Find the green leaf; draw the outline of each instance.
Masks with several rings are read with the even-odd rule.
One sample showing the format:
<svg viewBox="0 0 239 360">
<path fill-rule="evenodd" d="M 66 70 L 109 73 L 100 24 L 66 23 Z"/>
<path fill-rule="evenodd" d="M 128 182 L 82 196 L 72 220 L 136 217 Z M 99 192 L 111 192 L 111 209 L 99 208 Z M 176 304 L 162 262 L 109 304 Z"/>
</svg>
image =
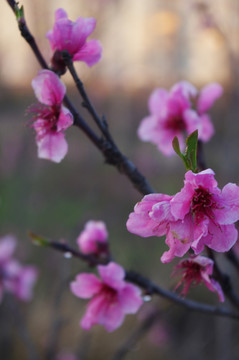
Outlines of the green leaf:
<svg viewBox="0 0 239 360">
<path fill-rule="evenodd" d="M 22 5 L 19 9 L 18 2 L 15 6 L 15 13 L 17 20 L 17 21 L 21 21 L 24 20 L 24 9 Z"/>
<path fill-rule="evenodd" d="M 196 130 L 187 137 L 186 141 L 186 145 L 185 156 L 187 164 L 189 168 L 188 170 L 193 170 L 191 171 L 196 172 L 197 170 L 197 152 L 198 134 L 198 130 Z"/>
<path fill-rule="evenodd" d="M 29 236 L 32 240 L 34 245 L 41 246 L 45 247 L 50 246 L 50 241 L 45 238 L 30 231 L 28 233 Z"/>
</svg>

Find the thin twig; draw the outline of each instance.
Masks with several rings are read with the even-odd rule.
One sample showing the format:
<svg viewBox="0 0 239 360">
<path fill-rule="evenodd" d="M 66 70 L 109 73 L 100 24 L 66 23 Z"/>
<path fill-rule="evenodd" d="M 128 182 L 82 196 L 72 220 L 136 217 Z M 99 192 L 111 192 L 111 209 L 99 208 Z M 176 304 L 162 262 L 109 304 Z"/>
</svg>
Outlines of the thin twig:
<svg viewBox="0 0 239 360">
<path fill-rule="evenodd" d="M 155 324 L 159 319 L 162 313 L 162 311 L 156 311 L 151 314 L 144 320 L 139 328 L 135 330 L 127 340 L 123 343 L 119 349 L 115 354 L 112 359 L 113 360 L 122 360 L 125 356 L 132 348 Z"/>
<path fill-rule="evenodd" d="M 225 254 L 225 255 L 230 262 L 231 262 L 238 272 L 239 272 L 239 260 L 234 251 L 233 250 L 232 248 L 231 250 L 230 250 L 226 253 Z"/>
<path fill-rule="evenodd" d="M 239 309 L 239 298 L 237 294 L 235 292 L 232 286 L 230 279 L 230 277 L 226 274 L 222 272 L 217 263 L 215 258 L 214 253 L 211 249 L 207 248 L 207 253 L 208 251 L 209 256 L 214 262 L 214 269 L 216 277 L 222 287 L 223 290 L 226 295 L 230 301 L 235 307 Z"/>
<path fill-rule="evenodd" d="M 126 273 L 125 280 L 129 281 L 139 286 L 145 290 L 149 294 L 153 294 L 161 296 L 175 303 L 193 311 L 200 312 L 212 315 L 219 316 L 227 317 L 239 320 L 239 313 L 233 312 L 227 309 L 221 307 L 217 307 L 185 299 L 180 297 L 174 293 L 164 289 L 157 285 L 147 278 L 143 276 L 137 272 L 133 271 L 127 271 Z M 85 255 L 78 251 L 73 249 L 67 245 L 55 242 L 49 242 L 47 246 L 64 253 L 80 259 L 87 262 L 92 265 L 95 266 L 99 264 L 105 264 L 110 260 L 106 259 L 101 259 L 91 255 Z"/>
<path fill-rule="evenodd" d="M 125 279 L 143 288 L 150 294 L 155 294 L 163 297 L 169 300 L 190 310 L 207 314 L 217 316 L 227 317 L 239 320 L 239 313 L 233 312 L 227 309 L 221 307 L 213 306 L 182 298 L 177 295 L 176 294 L 162 288 L 155 284 L 150 280 L 138 273 L 133 271 L 128 271 L 126 275 Z"/>
<path fill-rule="evenodd" d="M 88 126 L 86 122 L 76 109 L 67 96 L 65 96 L 64 103 L 69 109 L 71 111 L 74 118 L 74 125 L 80 128 L 103 155 L 107 164 L 113 165 L 117 168 L 119 172 L 125 174 L 129 179 L 134 186 L 140 193 L 144 195 L 149 194 L 155 192 L 146 179 L 138 170 L 134 164 L 124 155 L 123 155 L 115 144 L 110 134 L 107 129 L 107 125 L 103 126 L 104 121 L 100 120 L 102 128 L 104 128 L 104 132 L 105 140 L 95 134 L 93 130 Z M 36 57 L 42 68 L 49 69 L 46 62 L 37 46 L 34 38 L 27 27 L 25 18 L 18 19 L 18 26 L 22 36 L 27 41 Z M 17 4 L 15 0 L 6 0 L 14 12 L 15 14 L 17 9 L 19 9 Z M 100 119 L 96 113 L 95 117 Z"/>
</svg>

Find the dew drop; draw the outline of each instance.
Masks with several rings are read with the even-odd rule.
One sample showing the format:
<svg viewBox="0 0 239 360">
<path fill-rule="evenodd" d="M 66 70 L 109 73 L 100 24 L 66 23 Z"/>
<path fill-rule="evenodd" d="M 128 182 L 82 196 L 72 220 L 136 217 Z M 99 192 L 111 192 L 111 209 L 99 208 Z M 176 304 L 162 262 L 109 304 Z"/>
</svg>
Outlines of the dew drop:
<svg viewBox="0 0 239 360">
<path fill-rule="evenodd" d="M 65 258 L 68 259 L 72 258 L 72 253 L 70 252 L 65 252 L 64 255 Z"/>
<path fill-rule="evenodd" d="M 151 301 L 152 297 L 149 295 L 144 295 L 143 297 L 143 301 L 146 302 L 147 302 Z"/>
</svg>

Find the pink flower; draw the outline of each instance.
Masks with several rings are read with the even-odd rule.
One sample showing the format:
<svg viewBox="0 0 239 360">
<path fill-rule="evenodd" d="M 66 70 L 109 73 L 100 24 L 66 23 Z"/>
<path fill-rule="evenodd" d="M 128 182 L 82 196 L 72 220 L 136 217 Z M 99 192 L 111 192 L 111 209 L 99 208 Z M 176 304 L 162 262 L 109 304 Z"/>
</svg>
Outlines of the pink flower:
<svg viewBox="0 0 239 360">
<path fill-rule="evenodd" d="M 11 236 L 6 236 L 0 240 L 0 301 L 5 291 L 10 292 L 15 295 L 18 299 L 22 300 L 27 301 L 31 300 L 33 287 L 37 279 L 38 273 L 37 269 L 33 266 L 22 266 L 19 262 L 12 258 L 16 245 L 16 240 Z"/>
<path fill-rule="evenodd" d="M 62 105 L 62 102 L 66 92 L 65 85 L 60 80 L 54 72 L 47 70 L 43 70 L 39 72 L 38 76 L 33 79 L 32 85 L 35 95 L 41 104 L 32 105 L 29 109 L 30 112 L 34 114 L 32 127 L 36 130 L 36 140 L 38 148 L 38 157 L 51 160 L 58 163 L 64 158 L 68 150 L 68 146 L 64 136 L 64 131 L 73 124 L 73 117 L 69 110 Z"/>
<path fill-rule="evenodd" d="M 189 135 L 198 128 L 198 138 L 204 142 L 209 140 L 214 133 L 214 129 L 209 116 L 206 112 L 213 104 L 216 99 L 222 95 L 222 88 L 219 84 L 215 83 L 210 84 L 204 87 L 198 97 L 196 87 L 185 81 L 175 84 L 169 92 L 161 88 L 155 89 L 150 96 L 148 105 L 150 111 L 150 115 L 142 120 L 138 130 L 138 135 L 141 140 L 153 142 L 163 154 L 167 156 L 173 155 L 174 151 L 172 147 L 172 140 L 177 135 L 182 152 L 184 149 L 184 139 L 186 134 Z M 192 105 L 196 104 L 196 110 L 193 110 Z"/>
<path fill-rule="evenodd" d="M 108 254 L 108 244 L 107 239 L 108 235 L 106 227 L 104 222 L 100 221 L 88 221 L 86 224 L 84 229 L 80 234 L 77 240 L 78 245 L 83 254 L 93 254 L 97 255 Z"/>
<path fill-rule="evenodd" d="M 132 314 L 136 313 L 142 304 L 142 301 L 139 288 L 124 281 L 125 273 L 123 268 L 119 265 L 113 262 L 112 262 L 105 266 L 98 265 L 98 271 L 101 277 L 101 281 L 93 274 L 84 273 L 77 275 L 76 280 L 70 284 L 71 290 L 73 294 L 83 299 L 92 298 L 88 304 L 86 312 L 81 321 L 81 325 L 83 329 L 88 330 L 94 325 L 97 324 L 103 325 L 107 331 L 111 332 L 120 327 L 126 314 Z"/>
<path fill-rule="evenodd" d="M 145 237 L 166 235 L 166 243 L 169 247 L 169 251 L 165 252 L 161 258 L 161 262 L 169 262 L 176 256 L 181 258 L 191 247 L 197 255 L 207 246 L 212 249 L 219 252 L 226 252 L 233 246 L 237 239 L 237 231 L 234 224 L 239 218 L 239 187 L 235 184 L 229 183 L 221 190 L 217 187 L 217 183 L 214 177 L 214 173 L 210 168 L 197 174 L 188 171 L 185 175 L 185 180 L 183 189 L 174 196 L 170 196 L 162 194 L 151 194 L 144 197 L 140 203 L 136 204 L 134 211 L 130 215 L 126 225 L 128 230 L 133 233 Z"/>
<path fill-rule="evenodd" d="M 203 256 L 198 255 L 198 256 L 188 258 L 181 261 L 179 263 L 176 267 L 173 276 L 179 273 L 182 274 L 182 278 L 178 284 L 177 283 L 176 289 L 183 284 L 183 288 L 181 294 L 185 297 L 191 285 L 195 286 L 203 282 L 211 292 L 216 292 L 221 302 L 224 302 L 224 295 L 222 289 L 220 285 L 216 280 L 212 278 L 214 264 L 213 260 Z"/>
<path fill-rule="evenodd" d="M 96 24 L 96 20 L 93 18 L 84 18 L 80 17 L 74 22 L 68 19 L 67 14 L 62 8 L 56 10 L 55 15 L 55 22 L 53 30 L 48 31 L 47 35 L 46 35 L 50 43 L 53 52 L 58 52 L 58 53 L 66 49 L 72 57 L 73 61 L 84 61 L 89 67 L 95 64 L 101 59 L 102 48 L 100 43 L 96 40 L 88 40 L 87 42 L 87 37 L 94 31 Z"/>
</svg>

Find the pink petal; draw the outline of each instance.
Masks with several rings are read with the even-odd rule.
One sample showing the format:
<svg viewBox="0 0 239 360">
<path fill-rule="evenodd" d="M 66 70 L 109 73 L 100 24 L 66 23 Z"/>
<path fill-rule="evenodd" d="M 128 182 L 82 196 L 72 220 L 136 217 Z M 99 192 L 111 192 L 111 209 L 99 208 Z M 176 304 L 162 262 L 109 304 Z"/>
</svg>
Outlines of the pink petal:
<svg viewBox="0 0 239 360">
<path fill-rule="evenodd" d="M 107 239 L 108 235 L 106 227 L 104 223 L 100 221 L 88 221 L 86 224 L 84 229 L 79 236 L 77 240 L 77 243 L 82 252 L 86 254 L 98 252 L 98 248 L 97 244 L 100 243 L 107 243 Z"/>
<path fill-rule="evenodd" d="M 31 300 L 33 296 L 33 286 L 34 286 L 38 276 L 38 272 L 36 268 L 33 266 L 25 266 L 21 268 L 21 270 L 18 275 L 18 279 L 14 293 L 19 299 L 27 301 Z"/>
<path fill-rule="evenodd" d="M 121 325 L 124 319 L 124 314 L 120 305 L 116 302 L 110 302 L 104 297 L 104 293 L 102 295 L 94 297 L 90 302 L 87 307 L 86 313 L 84 317 L 82 318 L 81 323 L 82 328 L 86 329 L 86 330 L 90 329 L 93 325 L 98 324 L 103 325 L 109 332 L 113 331 Z"/>
<path fill-rule="evenodd" d="M 166 238 L 166 244 L 169 246 L 169 250 L 163 253 L 161 260 L 162 263 L 167 263 L 173 260 L 175 256 L 179 257 L 182 257 L 189 249 L 191 244 L 190 239 L 186 238 L 185 242 L 181 241 L 178 237 L 179 234 L 174 232 L 169 231 Z"/>
<path fill-rule="evenodd" d="M 182 81 L 178 83 L 177 83 L 171 88 L 170 92 L 181 92 L 187 99 L 194 98 L 196 97 L 198 92 L 196 88 L 190 83 L 186 81 Z"/>
<path fill-rule="evenodd" d="M 108 285 L 110 287 L 116 290 L 118 290 L 124 287 L 124 282 L 125 272 L 123 268 L 119 265 L 113 262 L 110 262 L 110 263 L 104 266 L 100 264 L 97 268 L 100 275 L 104 283 Z"/>
<path fill-rule="evenodd" d="M 160 116 L 162 119 L 166 114 L 166 103 L 168 96 L 168 91 L 165 91 L 167 90 L 160 88 L 156 88 L 152 93 L 149 98 L 148 105 L 150 112 L 153 115 Z"/>
<path fill-rule="evenodd" d="M 198 115 L 196 111 L 189 109 L 187 109 L 184 113 L 184 117 L 187 127 L 187 133 L 190 134 L 196 130 L 198 130 L 198 139 L 199 139 L 205 142 L 209 141 L 212 136 L 214 133 L 214 128 L 212 124 L 209 116 L 205 114 L 200 116 Z"/>
<path fill-rule="evenodd" d="M 55 13 L 55 20 L 57 21 L 61 19 L 63 19 L 68 17 L 66 11 L 64 9 L 60 8 L 56 10 Z"/>
<path fill-rule="evenodd" d="M 219 205 L 219 209 L 215 209 L 214 212 L 215 217 L 216 221 L 220 224 L 225 224 L 223 225 L 231 224 L 239 220 L 239 188 L 236 184 L 230 183 L 228 183 L 222 190 L 221 197 L 221 201 Z"/>
<path fill-rule="evenodd" d="M 7 235 L 0 239 L 0 262 L 4 262 L 7 261 L 11 258 L 16 247 L 16 238 L 10 235 Z"/>
<path fill-rule="evenodd" d="M 157 221 L 152 220 L 152 219 L 149 215 L 150 211 L 151 212 L 154 205 L 162 201 L 166 201 L 171 199 L 172 197 L 168 195 L 160 194 L 151 194 L 145 196 L 142 201 L 136 204 L 134 208 L 134 212 L 129 215 L 129 218 L 126 224 L 127 230 L 142 237 L 155 236 L 163 236 L 166 232 L 166 227 L 165 223 L 161 224 Z"/>
<path fill-rule="evenodd" d="M 235 225 L 223 225 L 219 226 L 214 225 L 214 223 L 210 222 L 208 231 L 208 235 L 204 238 L 203 238 L 205 245 L 218 252 L 226 252 L 230 250 L 232 246 L 236 243 L 238 237 L 238 233 L 235 227 Z"/>
<path fill-rule="evenodd" d="M 171 202 L 171 212 L 176 219 L 184 219 L 185 215 L 189 213 L 194 192 L 195 189 L 193 185 L 189 183 L 185 183 L 185 184 L 184 188 L 172 198 Z"/>
<path fill-rule="evenodd" d="M 90 298 L 101 290 L 102 286 L 102 282 L 93 274 L 92 274 L 83 273 L 76 276 L 76 280 L 70 283 L 70 288 L 73 294 L 78 297 L 85 299 Z"/>
<path fill-rule="evenodd" d="M 136 313 L 142 304 L 143 302 L 141 296 L 141 290 L 137 287 L 131 284 L 126 284 L 124 288 L 119 292 L 118 296 L 118 300 L 125 314 L 132 314 Z"/>
<path fill-rule="evenodd" d="M 47 159 L 52 161 L 58 163 L 64 158 L 68 150 L 68 145 L 64 137 L 64 133 L 60 133 L 50 132 L 51 133 L 47 133 L 43 138 L 37 139 L 38 153 L 38 157 L 43 159 Z"/>
<path fill-rule="evenodd" d="M 98 40 L 94 40 L 92 39 L 87 42 L 75 53 L 73 57 L 73 61 L 82 61 L 86 63 L 90 67 L 97 63 L 101 58 L 102 51 L 102 47 L 99 41 Z"/>
<path fill-rule="evenodd" d="M 57 130 L 58 132 L 66 130 L 66 129 L 72 125 L 73 125 L 73 117 L 71 113 L 68 109 L 63 106 L 62 105 L 61 110 L 57 123 Z"/>
<path fill-rule="evenodd" d="M 96 20 L 93 18 L 85 18 L 79 17 L 74 24 L 72 28 L 72 32 L 71 37 L 72 42 L 75 43 L 76 47 L 79 51 L 81 47 L 85 44 L 87 37 L 94 31 L 96 24 Z"/>
<path fill-rule="evenodd" d="M 200 114 L 201 114 L 205 113 L 222 94 L 223 93 L 223 89 L 221 85 L 217 83 L 212 83 L 207 85 L 201 90 L 197 104 L 197 109 L 199 113 Z"/>
<path fill-rule="evenodd" d="M 53 72 L 49 70 L 43 70 L 39 72 L 39 73 L 32 81 L 32 85 L 35 95 L 40 102 L 46 105 L 52 106 L 53 105 L 60 105 L 64 97 L 66 91 L 65 86 L 60 80 L 57 75 Z"/>
</svg>

